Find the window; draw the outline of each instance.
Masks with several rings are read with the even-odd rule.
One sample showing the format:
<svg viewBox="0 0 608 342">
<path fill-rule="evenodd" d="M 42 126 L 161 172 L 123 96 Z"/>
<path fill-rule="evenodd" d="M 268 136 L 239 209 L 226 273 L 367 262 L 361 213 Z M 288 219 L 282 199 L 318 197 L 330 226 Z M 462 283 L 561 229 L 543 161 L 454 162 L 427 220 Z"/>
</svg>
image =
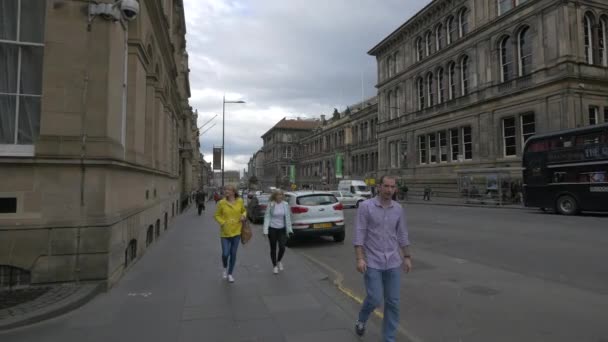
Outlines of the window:
<svg viewBox="0 0 608 342">
<path fill-rule="evenodd" d="M 389 120 L 392 120 L 393 118 L 393 105 L 392 101 L 393 101 L 392 91 L 388 91 L 387 96 L 387 112 Z"/>
<path fill-rule="evenodd" d="M 396 51 L 393 57 L 393 65 L 394 69 L 393 73 L 394 75 L 400 70 L 399 65 L 399 51 Z"/>
<path fill-rule="evenodd" d="M 43 44 L 45 13 L 45 1 L 30 1 L 15 0 L 11 1 L 2 1 L 0 7 L 0 60 L 3 64 L 0 68 L 0 153 L 3 149 L 1 145 L 33 145 L 38 138 L 40 122 L 40 108 L 42 89 Z"/>
<path fill-rule="evenodd" d="M 456 94 L 456 66 L 454 62 L 450 62 L 448 65 L 448 99 L 450 100 L 454 99 L 454 98 Z"/>
<path fill-rule="evenodd" d="M 419 151 L 420 164 L 426 164 L 427 162 L 427 157 L 426 140 L 426 136 L 422 135 L 418 137 L 419 143 L 418 141 Z"/>
<path fill-rule="evenodd" d="M 604 123 L 608 123 L 608 107 L 605 107 L 604 110 Z"/>
<path fill-rule="evenodd" d="M 460 147 L 459 134 L 459 130 L 457 129 L 452 129 L 450 130 L 451 150 L 451 161 L 454 162 L 459 161 Z"/>
<path fill-rule="evenodd" d="M 508 36 L 502 39 L 499 44 L 499 56 L 501 68 L 501 82 L 506 82 L 511 80 L 513 71 L 512 66 L 513 58 L 511 42 Z"/>
<path fill-rule="evenodd" d="M 498 11 L 499 15 L 501 15 L 509 11 L 510 10 L 514 7 L 515 7 L 515 0 L 498 0 Z"/>
<path fill-rule="evenodd" d="M 468 94 L 469 90 L 469 60 L 468 56 L 464 56 L 461 61 L 461 95 L 463 96 Z"/>
<path fill-rule="evenodd" d="M 424 82 L 422 78 L 419 78 L 417 81 L 418 102 L 418 109 L 421 110 L 425 108 L 425 97 Z"/>
<path fill-rule="evenodd" d="M 599 48 L 598 53 L 599 51 L 600 64 L 604 66 L 608 66 L 608 52 L 606 48 L 608 41 L 608 17 L 605 16 L 600 19 L 600 26 L 598 29 L 598 40 Z"/>
<path fill-rule="evenodd" d="M 416 41 L 416 59 L 417 61 L 421 61 L 423 56 L 423 47 L 422 38 L 419 37 Z"/>
<path fill-rule="evenodd" d="M 465 8 L 460 11 L 458 16 L 459 30 L 459 37 L 463 37 L 468 33 L 468 29 L 469 25 L 468 23 L 469 11 Z"/>
<path fill-rule="evenodd" d="M 524 27 L 520 32 L 518 36 L 518 45 L 519 67 L 519 76 L 523 76 L 529 74 L 531 70 L 532 62 L 532 43 L 530 37 L 530 31 L 529 27 Z"/>
<path fill-rule="evenodd" d="M 517 154 L 516 139 L 515 117 L 510 117 L 502 120 L 503 124 L 503 128 L 504 156 L 514 156 Z"/>
<path fill-rule="evenodd" d="M 589 125 L 594 125 L 598 124 L 599 110 L 599 108 L 595 106 L 590 106 L 589 109 L 588 119 L 589 121 Z"/>
<path fill-rule="evenodd" d="M 433 48 L 432 35 L 431 31 L 428 31 L 426 34 L 425 38 L 426 52 L 426 56 L 427 56 L 431 55 L 433 51 L 432 48 Z"/>
<path fill-rule="evenodd" d="M 472 132 L 471 127 L 465 127 L 462 129 L 463 133 L 463 141 L 465 156 L 465 160 L 472 160 L 473 156 L 472 145 Z"/>
<path fill-rule="evenodd" d="M 430 163 L 436 163 L 437 161 L 437 148 L 436 135 L 434 134 L 430 134 L 428 135 L 429 145 L 429 149 Z"/>
<path fill-rule="evenodd" d="M 292 146 L 285 146 L 283 150 L 283 158 L 293 158 L 293 151 Z"/>
<path fill-rule="evenodd" d="M 399 148 L 400 160 L 400 166 L 407 166 L 408 143 L 407 140 L 402 140 L 401 139 Z"/>
<path fill-rule="evenodd" d="M 584 43 L 585 61 L 589 64 L 594 64 L 593 47 L 593 34 L 594 20 L 591 14 L 587 13 L 584 18 Z"/>
<path fill-rule="evenodd" d="M 458 36 L 457 37 L 458 32 L 454 17 L 451 16 L 447 19 L 446 24 L 446 37 L 447 45 L 449 45 L 453 43 L 453 42 L 457 40 Z"/>
<path fill-rule="evenodd" d="M 428 106 L 431 107 L 434 105 L 434 88 L 433 75 L 434 74 L 430 73 L 427 76 L 427 90 Z"/>
<path fill-rule="evenodd" d="M 439 104 L 444 102 L 445 100 L 445 95 L 444 97 L 445 92 L 444 85 L 444 71 L 441 67 L 437 72 L 437 103 Z"/>
<path fill-rule="evenodd" d="M 440 162 L 446 162 L 448 161 L 447 140 L 447 135 L 445 131 L 442 131 L 438 133 L 440 152 Z"/>
<path fill-rule="evenodd" d="M 394 141 L 389 143 L 389 153 L 390 167 L 393 168 L 398 168 L 398 146 L 396 141 Z"/>
<path fill-rule="evenodd" d="M 535 116 L 532 112 L 528 114 L 524 114 L 521 116 L 521 120 L 522 142 L 522 149 L 525 144 L 529 138 L 533 136 L 536 132 L 535 131 Z"/>
<path fill-rule="evenodd" d="M 9 197 L 11 198 L 0 198 L 0 214 L 9 213 L 16 213 L 17 211 L 17 198 L 13 197 Z"/>
<path fill-rule="evenodd" d="M 438 24 L 435 30 L 435 41 L 436 51 L 438 51 L 442 49 L 443 48 L 442 43 L 443 45 L 443 26 L 440 24 Z"/>
</svg>

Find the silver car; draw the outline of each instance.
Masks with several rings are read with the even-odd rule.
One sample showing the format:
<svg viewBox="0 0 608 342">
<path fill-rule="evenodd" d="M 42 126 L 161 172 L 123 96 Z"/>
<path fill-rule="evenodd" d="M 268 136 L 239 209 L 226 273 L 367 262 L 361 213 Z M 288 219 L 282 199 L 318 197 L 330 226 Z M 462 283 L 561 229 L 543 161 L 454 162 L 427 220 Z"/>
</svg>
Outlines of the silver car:
<svg viewBox="0 0 608 342">
<path fill-rule="evenodd" d="M 339 201 L 341 203 L 346 207 L 353 207 L 358 208 L 359 204 L 365 200 L 366 200 L 366 198 L 352 194 L 352 193 L 345 191 L 331 191 L 332 195 L 333 193 Z"/>
<path fill-rule="evenodd" d="M 345 238 L 345 226 L 343 210 L 344 206 L 338 200 L 335 195 L 330 192 L 309 191 L 285 192 L 285 199 L 289 204 L 291 212 L 293 230 L 296 237 L 301 236 L 332 236 L 335 242 L 342 242 Z"/>
</svg>

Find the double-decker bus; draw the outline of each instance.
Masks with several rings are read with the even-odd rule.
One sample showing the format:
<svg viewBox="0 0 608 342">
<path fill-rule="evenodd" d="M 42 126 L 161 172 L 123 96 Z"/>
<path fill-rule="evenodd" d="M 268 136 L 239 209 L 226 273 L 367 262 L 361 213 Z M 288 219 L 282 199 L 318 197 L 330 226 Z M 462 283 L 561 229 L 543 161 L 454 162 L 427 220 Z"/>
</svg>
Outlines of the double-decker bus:
<svg viewBox="0 0 608 342">
<path fill-rule="evenodd" d="M 543 209 L 553 209 L 560 214 L 573 215 L 583 211 L 608 211 L 608 122 L 604 124 L 554 132 L 547 134 L 536 135 L 528 139 L 524 146 L 523 161 L 524 204 L 528 207 L 535 207 Z"/>
</svg>

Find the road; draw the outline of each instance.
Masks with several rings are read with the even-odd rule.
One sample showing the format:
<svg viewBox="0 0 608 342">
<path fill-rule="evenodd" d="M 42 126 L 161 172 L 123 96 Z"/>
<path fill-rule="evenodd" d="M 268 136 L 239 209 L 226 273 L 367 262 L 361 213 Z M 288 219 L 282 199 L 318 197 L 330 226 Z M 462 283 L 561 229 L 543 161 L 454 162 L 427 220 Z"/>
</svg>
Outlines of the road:
<svg viewBox="0 0 608 342">
<path fill-rule="evenodd" d="M 608 264 L 608 216 L 594 215 L 567 217 L 527 210 L 439 206 L 412 204 L 406 208 L 414 258 L 414 271 L 405 277 L 402 284 L 401 327 L 413 341 L 594 341 L 608 341 Z M 347 243 L 337 244 L 328 239 L 315 239 L 297 242 L 292 248 L 329 270 L 342 285 L 344 291 L 359 299 L 365 296 L 362 278 L 355 270 L 353 248 L 351 244 L 353 223 L 356 209 L 346 209 L 345 214 L 347 229 Z"/>
</svg>

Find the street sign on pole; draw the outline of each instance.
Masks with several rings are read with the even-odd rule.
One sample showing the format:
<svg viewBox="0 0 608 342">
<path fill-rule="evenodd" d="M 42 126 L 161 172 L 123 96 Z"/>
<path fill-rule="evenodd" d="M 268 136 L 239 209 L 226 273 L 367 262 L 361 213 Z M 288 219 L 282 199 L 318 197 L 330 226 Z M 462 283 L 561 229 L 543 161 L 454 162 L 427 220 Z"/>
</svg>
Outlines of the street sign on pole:
<svg viewBox="0 0 608 342">
<path fill-rule="evenodd" d="M 295 165 L 290 165 L 289 168 L 289 179 L 290 183 L 295 183 L 296 173 L 295 169 Z"/>
</svg>

